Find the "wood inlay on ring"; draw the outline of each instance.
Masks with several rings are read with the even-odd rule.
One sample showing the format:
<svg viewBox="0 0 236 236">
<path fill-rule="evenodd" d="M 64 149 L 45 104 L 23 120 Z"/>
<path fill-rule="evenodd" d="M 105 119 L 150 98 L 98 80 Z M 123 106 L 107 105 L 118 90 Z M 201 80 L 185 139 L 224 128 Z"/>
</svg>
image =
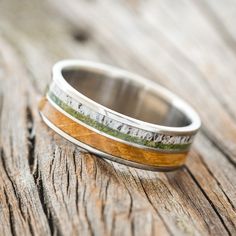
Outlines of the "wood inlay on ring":
<svg viewBox="0 0 236 236">
<path fill-rule="evenodd" d="M 122 159 L 134 162 L 139 164 L 156 167 L 162 167 L 175 168 L 183 165 L 186 159 L 187 152 L 181 153 L 166 153 L 160 152 L 153 150 L 148 149 L 144 149 L 126 144 L 112 139 L 105 136 L 99 134 L 91 130 L 84 126 L 77 123 L 66 116 L 59 111 L 55 108 L 45 99 L 43 99 L 40 104 L 40 111 L 44 117 L 45 117 L 54 125 L 62 131 L 75 139 L 92 147 L 98 150 Z"/>
</svg>

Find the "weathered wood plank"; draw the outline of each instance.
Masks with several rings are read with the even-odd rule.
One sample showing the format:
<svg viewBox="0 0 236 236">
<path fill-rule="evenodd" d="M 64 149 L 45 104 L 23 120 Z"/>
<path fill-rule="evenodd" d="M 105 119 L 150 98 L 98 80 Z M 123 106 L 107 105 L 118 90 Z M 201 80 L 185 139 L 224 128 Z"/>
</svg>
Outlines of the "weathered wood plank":
<svg viewBox="0 0 236 236">
<path fill-rule="evenodd" d="M 37 233 L 42 235 L 49 234 L 48 222 L 45 215 L 34 179 L 30 172 L 29 163 L 31 156 L 31 150 L 32 140 L 29 116 L 28 111 L 28 94 L 31 89 L 22 68 L 16 63 L 15 56 L 6 42 L 0 40 L 1 56 L 1 92 L 0 141 L 1 150 L 0 155 L 1 159 L 0 170 L 1 200 L 0 217 L 1 221 L 0 232 L 5 232 L 5 234 L 22 235 L 36 234 Z"/>
<path fill-rule="evenodd" d="M 225 63 L 221 68 L 221 61 L 214 60 L 214 65 L 217 69 L 217 88 L 209 81 L 199 71 L 206 65 L 195 56 L 191 59 L 183 53 L 186 42 L 193 45 L 197 42 L 207 49 L 225 48 L 224 42 L 219 40 L 214 33 L 207 33 L 211 26 L 197 11 L 194 4 L 181 1 L 180 6 L 172 10 L 168 8 L 168 3 L 163 3 L 165 10 L 175 21 L 179 14 L 189 11 L 196 16 L 200 25 L 204 27 L 205 38 L 198 37 L 196 41 L 185 33 L 186 41 L 174 40 L 179 35 L 169 26 L 175 23 L 156 11 L 159 6 L 153 1 L 149 1 L 150 6 L 135 4 L 135 12 L 117 2 L 101 2 L 69 1 L 65 8 L 60 1 L 40 2 L 24 0 L 23 2 L 5 0 L 1 2 L 0 14 L 0 26 L 2 34 L 1 47 L 1 67 L 3 71 L 0 82 L 1 98 L 1 158 L 0 173 L 1 203 L 0 217 L 3 223 L 0 230 L 5 234 L 28 235 L 32 233 L 46 235 L 52 234 L 117 235 L 173 235 L 221 235 L 234 234 L 236 230 L 235 207 L 235 145 L 236 125 L 232 115 L 235 111 L 231 99 L 233 90 L 228 86 L 218 86 L 223 82 L 221 72 L 227 70 Z M 118 164 L 105 161 L 83 151 L 56 135 L 42 123 L 37 110 L 37 101 L 50 79 L 49 71 L 54 62 L 65 57 L 92 59 L 112 63 L 145 74 L 184 96 L 199 110 L 204 122 L 203 133 L 199 135 L 186 167 L 182 170 L 175 173 L 155 173 L 129 168 Z M 229 58 L 228 75 L 233 85 L 234 60 L 229 50 L 209 56 L 204 48 L 199 51 L 207 64 L 215 56 Z M 144 14 L 153 8 L 150 14 L 157 18 L 160 24 L 155 24 Z M 226 93 L 223 98 L 214 96 L 220 89 Z M 205 44 L 209 36 L 213 45 Z M 17 122 L 12 110 L 17 113 Z M 181 32 L 189 32 L 185 28 Z M 227 103 L 227 109 L 222 104 Z M 179 25 L 184 23 L 181 19 Z"/>
</svg>

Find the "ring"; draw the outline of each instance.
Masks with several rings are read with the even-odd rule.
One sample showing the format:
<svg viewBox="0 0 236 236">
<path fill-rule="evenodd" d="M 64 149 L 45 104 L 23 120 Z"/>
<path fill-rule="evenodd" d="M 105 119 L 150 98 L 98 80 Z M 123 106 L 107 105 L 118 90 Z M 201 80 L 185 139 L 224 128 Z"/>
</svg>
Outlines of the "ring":
<svg viewBox="0 0 236 236">
<path fill-rule="evenodd" d="M 45 97 L 41 101 L 39 107 L 40 113 L 43 120 L 54 131 L 73 143 L 78 145 L 85 149 L 102 157 L 127 165 L 143 169 L 165 171 L 177 169 L 185 163 L 188 152 L 196 134 L 200 127 L 201 123 L 199 116 L 186 102 L 171 92 L 156 83 L 134 74 L 111 66 L 87 61 L 77 60 L 67 60 L 56 63 L 53 68 L 52 80 Z"/>
</svg>

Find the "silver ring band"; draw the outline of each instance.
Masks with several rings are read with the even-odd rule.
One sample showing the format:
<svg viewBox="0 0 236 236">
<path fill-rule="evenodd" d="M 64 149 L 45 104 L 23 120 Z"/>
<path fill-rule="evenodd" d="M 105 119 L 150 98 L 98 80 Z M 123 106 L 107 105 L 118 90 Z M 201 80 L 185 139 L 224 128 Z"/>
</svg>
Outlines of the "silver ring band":
<svg viewBox="0 0 236 236">
<path fill-rule="evenodd" d="M 81 125 L 94 132 L 111 140 L 145 151 L 170 154 L 187 153 L 201 124 L 200 119 L 196 112 L 185 102 L 177 96 L 166 89 L 151 81 L 129 72 L 106 65 L 87 61 L 75 60 L 65 60 L 57 63 L 53 68 L 53 79 L 46 96 L 50 104 L 58 111 L 80 126 Z M 98 150 L 100 154 L 104 150 Z M 104 156 L 110 155 L 104 152 Z M 97 150 L 96 146 L 91 148 Z"/>
</svg>

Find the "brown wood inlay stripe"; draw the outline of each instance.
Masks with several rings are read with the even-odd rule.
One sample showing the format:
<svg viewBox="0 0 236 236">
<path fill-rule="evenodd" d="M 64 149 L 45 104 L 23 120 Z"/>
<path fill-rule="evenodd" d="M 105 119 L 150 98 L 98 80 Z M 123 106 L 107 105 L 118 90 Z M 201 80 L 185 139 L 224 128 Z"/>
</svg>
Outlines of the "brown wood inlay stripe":
<svg viewBox="0 0 236 236">
<path fill-rule="evenodd" d="M 55 108 L 44 98 L 40 104 L 40 110 L 43 116 L 44 116 L 52 123 L 61 130 L 72 137 L 79 141 L 89 145 L 101 151 L 126 160 L 135 162 L 141 164 L 158 167 L 177 167 L 183 165 L 186 159 L 187 153 L 162 153 L 157 151 L 138 148 L 109 138 L 99 134 L 77 123 L 66 116 L 60 112 Z"/>
</svg>

